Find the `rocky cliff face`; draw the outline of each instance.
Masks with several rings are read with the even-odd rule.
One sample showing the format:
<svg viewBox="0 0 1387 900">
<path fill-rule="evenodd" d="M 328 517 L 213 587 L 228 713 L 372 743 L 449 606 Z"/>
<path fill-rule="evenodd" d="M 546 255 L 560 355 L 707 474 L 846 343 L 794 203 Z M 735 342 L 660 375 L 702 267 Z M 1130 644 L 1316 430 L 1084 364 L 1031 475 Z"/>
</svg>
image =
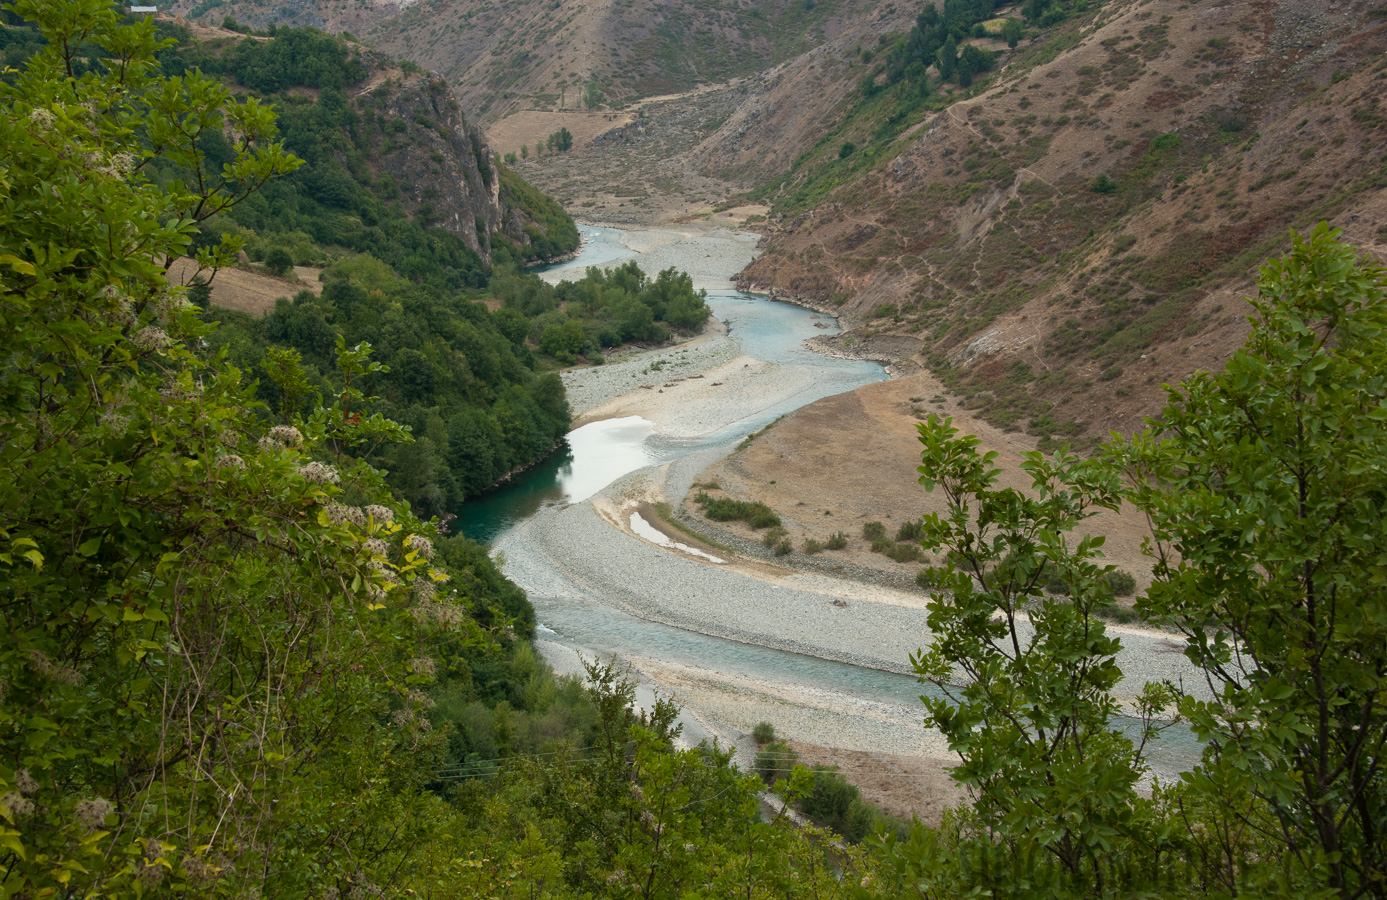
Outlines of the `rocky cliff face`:
<svg viewBox="0 0 1387 900">
<path fill-rule="evenodd" d="M 481 132 L 465 119 L 457 100 L 443 79 L 424 73 L 406 73 L 381 57 L 368 54 L 362 61 L 370 71 L 367 79 L 352 89 L 361 127 L 367 130 L 371 145 L 370 165 L 397 193 L 397 198 L 413 216 L 457 234 L 490 266 L 493 237 L 498 234 L 527 249 L 532 244 L 528 229 L 537 226 L 531 211 L 502 195 L 500 174 Z"/>
<path fill-rule="evenodd" d="M 393 179 L 400 200 L 411 213 L 457 234 L 490 265 L 490 234 L 504 229 L 509 236 L 523 243 L 528 242 L 519 214 L 509 215 L 501 202 L 498 176 L 491 162 L 491 154 L 479 132 L 468 124 L 443 80 L 421 74 L 407 75 L 376 60 L 377 67 L 357 94 L 356 102 L 366 128 L 373 129 L 373 168 Z"/>
</svg>

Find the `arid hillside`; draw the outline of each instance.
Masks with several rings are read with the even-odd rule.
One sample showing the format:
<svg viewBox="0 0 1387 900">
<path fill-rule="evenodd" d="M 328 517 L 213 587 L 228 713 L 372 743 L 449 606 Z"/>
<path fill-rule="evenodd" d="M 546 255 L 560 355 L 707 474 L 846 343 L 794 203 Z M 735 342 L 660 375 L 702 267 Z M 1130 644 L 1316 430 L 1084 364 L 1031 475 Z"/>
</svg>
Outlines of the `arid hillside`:
<svg viewBox="0 0 1387 900">
<path fill-rule="evenodd" d="M 1153 1 L 1107 3 L 1089 20 L 1073 20 L 1045 39 L 1072 46 L 1045 62 L 1023 44 L 986 90 L 926 115 L 858 172 L 835 151 L 845 143 L 873 149 L 868 123 L 844 123 L 765 196 L 775 207 L 766 252 L 744 274 L 744 285 L 837 312 L 855 326 L 839 347 L 859 351 L 877 344 L 879 353 L 931 367 L 994 423 L 1057 439 L 1134 426 L 1162 400 L 1161 384 L 1218 364 L 1245 336 L 1246 303 L 1260 260 L 1287 247 L 1289 231 L 1327 218 L 1362 250 L 1387 258 L 1387 34 L 1380 4 L 1299 1 L 1230 3 Z"/>
<path fill-rule="evenodd" d="M 272 24 L 307 25 L 331 31 L 350 31 L 393 56 L 409 59 L 444 76 L 459 94 L 468 113 L 486 124 L 526 109 L 551 112 L 618 109 L 642 98 L 685 93 L 700 85 L 715 84 L 759 72 L 834 39 L 882 13 L 868 0 L 738 0 L 724 4 L 691 0 L 447 0 L 290 0 L 268 4 L 246 0 L 179 0 L 172 11 L 197 21 L 220 22 L 226 15 L 259 29 Z"/>
</svg>

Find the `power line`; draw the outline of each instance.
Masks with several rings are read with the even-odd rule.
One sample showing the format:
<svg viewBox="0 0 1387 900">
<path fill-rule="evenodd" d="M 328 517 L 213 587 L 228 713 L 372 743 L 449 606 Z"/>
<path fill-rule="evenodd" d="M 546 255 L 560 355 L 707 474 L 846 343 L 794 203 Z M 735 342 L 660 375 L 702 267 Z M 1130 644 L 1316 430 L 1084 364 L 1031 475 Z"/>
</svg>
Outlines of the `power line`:
<svg viewBox="0 0 1387 900">
<path fill-rule="evenodd" d="M 566 753 L 578 754 L 601 749 L 597 744 L 574 750 L 560 750 L 531 754 L 521 754 L 470 763 L 456 763 L 441 767 L 435 773 L 435 780 L 445 781 L 498 775 L 505 767 L 502 763 L 516 760 L 541 758 Z M 870 775 L 880 777 L 931 778 L 937 773 L 911 773 L 890 769 L 841 765 L 825 767 L 834 774 Z M 796 766 L 756 767 L 754 771 L 745 774 L 772 774 L 793 772 Z M 577 764 L 600 762 L 600 757 L 576 757 L 570 761 Z M 705 762 L 696 763 L 705 768 L 714 769 L 722 767 Z M 812 769 L 807 764 L 797 764 Z"/>
</svg>

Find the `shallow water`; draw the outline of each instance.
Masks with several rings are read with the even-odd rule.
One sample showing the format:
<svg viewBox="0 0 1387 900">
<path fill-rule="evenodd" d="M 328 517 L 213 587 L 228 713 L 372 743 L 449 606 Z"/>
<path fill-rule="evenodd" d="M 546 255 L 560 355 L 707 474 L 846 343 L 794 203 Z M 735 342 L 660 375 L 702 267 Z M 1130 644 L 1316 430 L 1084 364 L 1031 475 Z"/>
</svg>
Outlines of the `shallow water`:
<svg viewBox="0 0 1387 900">
<path fill-rule="evenodd" d="M 803 347 L 805 338 L 837 332 L 837 323 L 800 308 L 733 291 L 709 291 L 709 303 L 715 317 L 725 322 L 746 355 L 781 365 L 811 367 L 817 376 L 812 386 L 793 397 L 697 440 L 676 440 L 655 435 L 649 421 L 635 417 L 595 422 L 571 432 L 563 452 L 518 477 L 513 484 L 466 504 L 459 512 L 459 529 L 478 541 L 492 542 L 527 519 L 586 499 L 619 478 L 644 467 L 672 462 L 696 453 L 720 455 L 748 434 L 812 401 L 884 379 L 884 370 L 875 363 L 828 359 Z M 889 704 L 923 714 L 918 697 L 938 694 L 932 685 L 921 685 L 912 677 L 705 635 L 635 617 L 609 605 L 573 596 L 546 596 L 543 590 L 530 593 L 541 625 L 537 637 L 583 653 L 639 656 L 796 688 L 827 691 L 863 701 Z M 548 268 L 547 279 L 557 272 L 577 278 L 588 265 L 601 265 L 632 256 L 617 230 L 583 228 L 587 242 L 579 259 Z M 1173 727 L 1149 750 L 1153 770 L 1164 779 L 1190 766 L 1200 749 L 1187 727 Z M 1123 726 L 1134 735 L 1139 723 L 1126 719 Z"/>
<path fill-rule="evenodd" d="M 885 379 L 883 366 L 872 362 L 826 358 L 802 346 L 806 338 L 839 333 L 836 321 L 794 306 L 735 291 L 709 291 L 708 304 L 714 317 L 726 323 L 732 336 L 747 356 L 778 364 L 813 369 L 813 383 L 783 403 L 776 404 L 696 440 L 678 440 L 656 435 L 648 421 L 634 417 L 590 423 L 569 433 L 564 447 L 549 459 L 518 475 L 512 482 L 464 504 L 457 514 L 457 530 L 475 540 L 488 544 L 542 509 L 583 501 L 623 475 L 651 465 L 660 465 L 711 447 L 729 447 L 783 415 L 816 400 Z M 616 230 L 583 227 L 589 239 L 580 258 L 550 268 L 578 275 L 587 267 L 630 256 L 632 251 L 619 244 Z"/>
<path fill-rule="evenodd" d="M 580 225 L 579 230 L 584 242 L 579 255 L 574 259 L 550 265 L 532 267 L 531 271 L 538 274 L 547 281 L 570 280 L 580 280 L 589 266 L 605 266 L 632 255 L 632 251 L 621 243 L 622 231 L 615 229 Z"/>
<path fill-rule="evenodd" d="M 719 673 L 845 695 L 857 699 L 898 706 L 917 711 L 923 728 L 924 709 L 919 702 L 921 696 L 942 697 L 941 691 L 932 684 L 918 682 L 914 677 L 713 637 L 634 617 L 601 604 L 568 598 L 562 600 L 534 597 L 537 616 L 543 622 L 536 637 L 574 647 L 589 655 L 634 654 Z M 1201 746 L 1187 725 L 1173 725 L 1146 749 L 1151 771 L 1164 782 L 1173 779 L 1197 760 Z M 1136 719 L 1120 718 L 1117 723 L 1131 739 L 1139 740 L 1141 724 Z"/>
</svg>

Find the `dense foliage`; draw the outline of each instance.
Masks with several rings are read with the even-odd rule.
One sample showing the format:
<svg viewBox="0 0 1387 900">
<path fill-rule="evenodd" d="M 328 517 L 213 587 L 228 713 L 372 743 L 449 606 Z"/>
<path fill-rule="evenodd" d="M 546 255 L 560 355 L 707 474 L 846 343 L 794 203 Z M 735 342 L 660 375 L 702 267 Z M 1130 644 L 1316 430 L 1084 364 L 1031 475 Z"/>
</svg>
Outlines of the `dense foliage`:
<svg viewBox="0 0 1387 900">
<path fill-rule="evenodd" d="M 537 224 L 526 229 L 531 244 L 522 254 L 505 244 L 498 245 L 493 251 L 496 265 L 504 267 L 506 260 L 518 265 L 524 258 L 552 259 L 575 250 L 580 242 L 576 224 L 560 205 L 539 191 L 515 173 L 504 166 L 497 164 L 500 182 L 500 196 L 507 205 L 527 211 L 527 216 Z"/>
<path fill-rule="evenodd" d="M 950 590 L 930 602 L 934 644 L 915 658 L 916 670 L 955 701 L 925 700 L 929 717 L 962 760 L 953 776 L 974 790 L 975 807 L 935 831 L 881 847 L 898 888 L 946 898 L 989 889 L 1000 895 L 1105 896 L 1141 891 L 1171 896 L 1387 897 L 1387 777 L 1382 768 L 1387 746 L 1387 603 L 1382 589 L 1387 553 L 1381 534 L 1387 479 L 1387 271 L 1361 261 L 1323 224 L 1263 269 L 1252 335 L 1220 374 L 1199 373 L 1175 389 L 1157 427 L 1090 460 L 1028 455 L 1033 491 L 996 490 L 994 456 L 935 417 L 920 426 L 923 484 L 944 490 L 948 511 L 923 518 L 924 544 L 948 553 L 925 581 Z M 1157 580 L 1136 608 L 1148 621 L 1179 629 L 1187 638 L 1185 653 L 1206 683 L 1150 685 L 1124 710 L 1116 698 L 1118 641 L 1097 616 L 1112 603 L 1114 569 L 1099 562 L 1100 537 L 1066 537 L 1083 519 L 1126 500 L 1152 521 Z M 1206 743 L 1202 760 L 1178 781 L 1138 792 L 1146 747 L 1161 731 L 1155 717 L 1172 706 Z M 1138 717 L 1137 729 L 1119 725 L 1119 710 Z M 1056 577 L 1064 584 L 1063 597 L 1044 593 Z"/>
<path fill-rule="evenodd" d="M 562 384 L 555 373 L 541 373 L 531 344 L 560 363 L 572 363 L 580 353 L 600 363 L 599 349 L 634 341 L 660 341 L 669 338 L 671 326 L 692 331 L 709 315 L 702 293 L 694 293 L 688 276 L 668 269 L 651 282 L 634 263 L 608 271 L 590 269 L 582 281 L 551 286 L 531 274 L 500 274 L 490 283 L 504 305 L 493 313 L 483 303 L 399 278 L 376 259 L 363 254 L 328 267 L 321 296 L 303 290 L 262 319 L 219 309 L 214 316 L 223 326 L 207 339 L 212 347 L 226 347 L 230 361 L 259 377 L 258 395 L 285 423 L 343 389 L 345 379 L 332 363 L 337 346 L 369 341 L 380 368 L 361 379 L 361 386 L 378 396 L 362 409 L 408 426 L 415 440 L 402 444 L 361 445 L 352 454 L 388 471 L 387 483 L 422 516 L 448 517 L 464 500 L 547 455 L 568 430 L 570 415 Z"/>
<path fill-rule="evenodd" d="M 975 77 L 993 66 L 993 55 L 971 44 L 964 45 L 961 56 L 959 46 L 969 35 L 974 25 L 990 18 L 996 7 L 1002 5 L 991 0 L 946 0 L 942 11 L 931 3 L 923 8 L 905 42 L 889 56 L 886 66 L 887 83 L 892 84 L 908 80 L 922 93 L 927 92 L 926 70 L 933 66 L 943 81 L 956 81 L 963 87 L 969 87 Z M 866 84 L 869 91 L 873 86 L 873 76 Z"/>
<path fill-rule="evenodd" d="M 412 216 L 401 202 L 399 186 L 387 163 L 391 152 L 409 141 L 412 127 L 441 128 L 432 110 L 423 121 L 410 122 L 384 114 L 391 85 L 364 94 L 362 88 L 368 70 L 359 46 L 308 28 L 279 28 L 270 39 L 245 38 L 238 43 L 184 41 L 160 54 L 164 72 L 176 76 L 192 69 L 227 78 L 274 103 L 286 146 L 306 163 L 290 177 L 277 180 L 222 219 L 206 223 L 202 242 L 214 242 L 223 230 L 252 232 L 247 248 L 254 259 L 276 247 L 291 248 L 297 264 L 320 263 L 324 247 L 371 253 L 409 279 L 451 289 L 485 287 L 488 267 L 462 236 L 442 226 L 427 201 Z M 547 258 L 570 251 L 578 245 L 576 225 L 556 204 L 512 175 L 500 174 L 503 199 L 527 221 L 528 247 L 499 231 L 481 237 L 490 243 L 494 263 L 511 268 L 530 258 Z M 230 149 L 222 135 L 209 133 L 202 138 L 212 164 L 220 164 Z M 473 153 L 484 182 L 498 177 L 486 153 Z M 178 170 L 158 163 L 152 167 L 156 181 L 184 177 Z M 184 39 L 180 28 L 165 25 L 163 31 Z M 448 102 L 441 94 L 434 104 Z"/>
<path fill-rule="evenodd" d="M 512 317 L 517 333 L 524 334 L 546 354 L 564 363 L 573 363 L 580 354 L 595 362 L 601 362 L 600 350 L 632 342 L 660 342 L 670 339 L 671 329 L 685 333 L 699 330 L 710 316 L 705 291 L 694 291 L 691 277 L 670 267 L 650 280 L 633 260 L 608 271 L 589 266 L 583 279 L 552 286 L 532 276 L 503 276 L 492 281 L 492 288 Z"/>
<path fill-rule="evenodd" d="M 488 313 L 484 304 L 399 279 L 378 261 L 364 255 L 330 267 L 320 297 L 304 290 L 262 319 L 218 309 L 214 315 L 223 325 L 208 340 L 214 346 L 226 346 L 231 361 L 259 376 L 259 395 L 283 422 L 291 421 L 344 388 L 344 377 L 332 363 L 339 341 L 352 346 L 368 340 L 382 368 L 360 379 L 361 386 L 379 397 L 363 407 L 363 413 L 380 415 L 408 426 L 415 440 L 402 444 L 360 445 L 352 455 L 389 471 L 388 482 L 422 516 L 448 516 L 466 497 L 481 492 L 508 473 L 544 457 L 569 429 L 569 409 L 557 374 L 536 374 L 520 318 Z"/>
<path fill-rule="evenodd" d="M 383 370 L 364 343 L 314 345 L 312 365 L 332 368 L 330 391 L 308 403 L 307 365 L 288 349 L 267 356 L 277 425 L 261 414 L 251 381 L 228 361 L 236 335 L 214 331 L 164 276 L 167 261 L 190 248 L 202 216 L 225 211 L 298 162 L 276 141 L 270 113 L 203 77 L 164 78 L 153 61 L 160 41 L 148 20 L 127 25 L 105 2 L 19 3 L 15 11 L 36 21 L 49 40 L 0 97 L 0 321 L 7 357 L 0 384 L 0 590 L 4 595 L 0 674 L 0 883 L 6 896 L 176 897 L 587 896 L 599 893 L 776 897 L 801 888 L 829 898 L 843 893 L 821 847 L 780 823 L 761 823 L 752 786 L 715 748 L 674 752 L 671 705 L 633 712 L 631 686 L 611 666 L 588 666 L 589 688 L 551 676 L 523 643 L 534 614 L 475 544 L 442 537 L 392 498 L 368 451 L 409 440 L 403 428 L 375 412 Z M 188 171 L 205 171 L 200 132 L 233 125 L 240 136 L 225 184 L 202 192 L 144 177 L 156 155 Z M 388 284 L 373 291 L 461 333 L 481 320 L 475 311 Z M 345 272 L 330 287 L 373 310 L 364 271 Z M 200 251 L 205 264 L 225 263 L 235 243 Z M 108 61 L 80 56 L 91 45 Z"/>
</svg>

